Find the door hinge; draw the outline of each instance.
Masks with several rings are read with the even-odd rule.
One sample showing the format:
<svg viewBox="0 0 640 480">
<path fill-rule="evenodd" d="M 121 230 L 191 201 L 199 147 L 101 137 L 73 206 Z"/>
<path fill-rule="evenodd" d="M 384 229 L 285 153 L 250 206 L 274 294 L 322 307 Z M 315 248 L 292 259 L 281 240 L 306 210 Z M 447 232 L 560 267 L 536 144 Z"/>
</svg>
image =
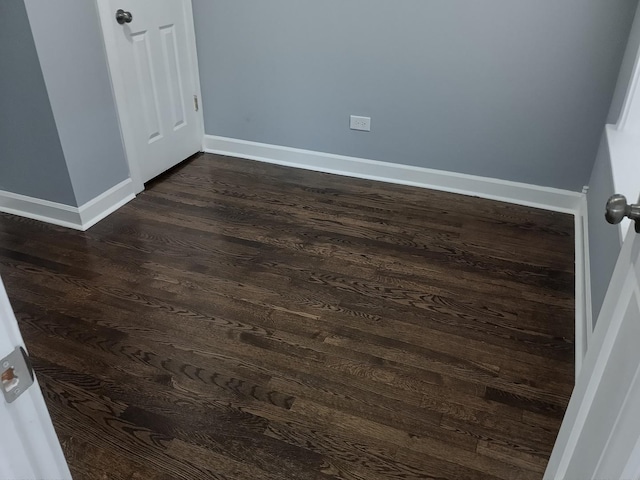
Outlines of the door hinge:
<svg viewBox="0 0 640 480">
<path fill-rule="evenodd" d="M 12 403 L 34 383 L 34 375 L 30 360 L 25 350 L 21 347 L 17 347 L 14 351 L 0 361 L 1 383 L 2 392 L 7 403 Z"/>
<path fill-rule="evenodd" d="M 194 107 L 196 112 L 200 111 L 199 110 L 199 103 L 198 96 L 196 95 L 193 96 L 194 100 Z"/>
</svg>

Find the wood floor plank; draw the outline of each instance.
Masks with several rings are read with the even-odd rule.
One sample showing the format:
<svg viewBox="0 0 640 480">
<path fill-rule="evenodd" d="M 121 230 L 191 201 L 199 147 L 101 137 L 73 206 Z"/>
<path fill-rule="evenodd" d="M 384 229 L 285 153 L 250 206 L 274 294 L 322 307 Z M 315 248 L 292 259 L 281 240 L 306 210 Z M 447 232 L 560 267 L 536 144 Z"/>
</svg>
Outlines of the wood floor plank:
<svg viewBox="0 0 640 480">
<path fill-rule="evenodd" d="M 66 456 L 75 479 L 292 479 L 307 480 L 437 479 L 504 480 L 541 478 L 573 386 L 574 245 L 572 216 L 454 194 L 305 171 L 203 153 L 148 184 L 143 194 L 84 233 L 0 213 L 0 274 L 5 283 Z"/>
</svg>

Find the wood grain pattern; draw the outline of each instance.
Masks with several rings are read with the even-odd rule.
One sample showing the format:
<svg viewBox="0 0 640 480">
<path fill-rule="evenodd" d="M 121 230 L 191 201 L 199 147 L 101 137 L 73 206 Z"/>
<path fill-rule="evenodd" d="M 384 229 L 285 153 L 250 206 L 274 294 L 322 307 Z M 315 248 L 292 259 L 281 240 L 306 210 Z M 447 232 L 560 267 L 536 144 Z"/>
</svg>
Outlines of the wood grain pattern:
<svg viewBox="0 0 640 480">
<path fill-rule="evenodd" d="M 153 182 L 138 198 L 85 233 L 0 214 L 0 267 L 50 411 L 75 479 L 298 479 L 305 480 L 438 479 L 541 479 L 573 386 L 573 220 L 571 216 L 463 196 L 316 173 L 212 155 L 198 155 Z"/>
</svg>

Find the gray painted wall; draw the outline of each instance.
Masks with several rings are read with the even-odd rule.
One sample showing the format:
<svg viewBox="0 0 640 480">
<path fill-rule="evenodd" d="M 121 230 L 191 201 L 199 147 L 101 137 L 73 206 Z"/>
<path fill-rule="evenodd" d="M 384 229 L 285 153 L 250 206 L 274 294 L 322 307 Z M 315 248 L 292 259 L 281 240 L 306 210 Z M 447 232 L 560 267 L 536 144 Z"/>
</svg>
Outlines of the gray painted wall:
<svg viewBox="0 0 640 480">
<path fill-rule="evenodd" d="M 236 138 L 576 190 L 588 182 L 615 85 L 637 0 L 482 0 L 446 0 L 269 0 L 193 0 L 205 117 L 206 133 Z M 372 116 L 372 133 L 362 133 L 348 130 L 349 114 Z"/>
<path fill-rule="evenodd" d="M 76 199 L 76 205 L 82 205 L 130 176 L 120 131 L 110 82 L 105 50 L 95 0 L 25 0 L 44 77 Z M 74 13 L 70 24 L 68 12 Z"/>
<path fill-rule="evenodd" d="M 620 243 L 619 228 L 606 222 L 604 216 L 605 205 L 608 198 L 614 193 L 613 181 L 610 158 L 606 139 L 603 135 L 602 141 L 589 184 L 589 190 L 587 196 L 588 210 L 590 272 L 593 321 L 597 320 L 621 247 Z"/>
<path fill-rule="evenodd" d="M 41 71 L 24 4 L 20 1 L 0 1 L 0 190 L 21 194 L 70 205 L 76 203 Z"/>
<path fill-rule="evenodd" d="M 623 59 L 607 121 L 607 123 L 613 124 L 617 123 L 619 116 L 621 112 L 629 83 L 630 83 L 633 72 L 633 68 L 640 45 L 640 7 L 639 7 L 634 18 L 626 49 L 624 54 Z"/>
<path fill-rule="evenodd" d="M 607 198 L 615 193 L 609 153 L 606 143 L 606 139 L 603 139 L 598 156 L 592 172 L 587 196 L 589 220 L 589 245 L 593 320 L 597 320 L 621 247 L 618 228 L 608 224 L 604 219 L 604 208 Z M 613 124 L 617 123 L 631 77 L 633 67 L 640 44 L 640 7 L 636 14 L 625 53 L 607 121 Z"/>
</svg>

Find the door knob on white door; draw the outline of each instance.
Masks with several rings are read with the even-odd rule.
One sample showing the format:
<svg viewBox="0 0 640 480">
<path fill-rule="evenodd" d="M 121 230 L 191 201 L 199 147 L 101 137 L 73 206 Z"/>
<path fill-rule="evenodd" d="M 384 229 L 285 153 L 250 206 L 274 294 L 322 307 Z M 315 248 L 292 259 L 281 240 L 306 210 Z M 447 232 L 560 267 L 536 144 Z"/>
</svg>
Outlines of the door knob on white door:
<svg viewBox="0 0 640 480">
<path fill-rule="evenodd" d="M 118 9 L 115 16 L 117 22 L 122 25 L 122 24 L 127 23 L 131 23 L 133 18 L 131 12 L 124 11 L 123 9 Z"/>
<path fill-rule="evenodd" d="M 619 224 L 626 216 L 635 222 L 635 229 L 637 233 L 640 233 L 640 204 L 633 204 L 629 205 L 625 196 L 620 194 L 615 194 L 608 199 L 606 206 L 606 210 L 605 217 L 607 221 L 612 224 Z"/>
</svg>

